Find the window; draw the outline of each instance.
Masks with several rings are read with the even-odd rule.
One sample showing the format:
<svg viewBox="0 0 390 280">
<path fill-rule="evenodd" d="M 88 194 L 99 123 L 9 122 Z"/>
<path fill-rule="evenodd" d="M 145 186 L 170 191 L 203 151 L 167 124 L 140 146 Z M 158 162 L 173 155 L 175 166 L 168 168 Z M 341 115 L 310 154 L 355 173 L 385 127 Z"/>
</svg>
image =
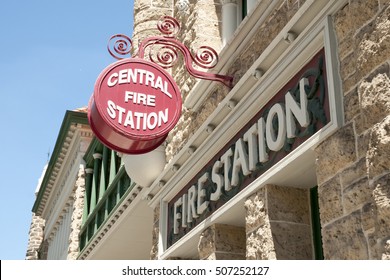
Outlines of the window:
<svg viewBox="0 0 390 280">
<path fill-rule="evenodd" d="M 241 21 L 247 16 L 248 12 L 248 0 L 241 0 L 239 4 L 240 8 L 239 7 L 239 11 L 241 11 L 241 18 L 240 22 Z"/>
<path fill-rule="evenodd" d="M 318 197 L 318 188 L 317 186 L 310 189 L 310 195 L 311 211 L 312 229 L 312 233 L 314 252 L 314 256 L 316 260 L 324 260 L 322 244 L 321 227 L 319 208 Z"/>
</svg>

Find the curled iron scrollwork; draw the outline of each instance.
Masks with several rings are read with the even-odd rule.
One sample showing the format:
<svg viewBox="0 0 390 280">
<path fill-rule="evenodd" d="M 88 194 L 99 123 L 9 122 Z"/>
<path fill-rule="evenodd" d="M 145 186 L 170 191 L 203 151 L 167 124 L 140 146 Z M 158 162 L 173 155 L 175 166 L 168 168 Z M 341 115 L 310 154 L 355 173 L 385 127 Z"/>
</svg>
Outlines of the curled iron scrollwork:
<svg viewBox="0 0 390 280">
<path fill-rule="evenodd" d="M 163 16 L 157 25 L 157 29 L 161 32 L 162 36 L 151 36 L 141 41 L 138 51 L 138 57 L 144 60 L 146 49 L 148 49 L 148 59 L 166 69 L 174 66 L 178 60 L 178 54 L 182 52 L 184 65 L 189 73 L 196 78 L 222 82 L 224 84 L 229 87 L 232 87 L 232 77 L 218 74 L 215 74 L 204 71 L 215 67 L 218 62 L 218 54 L 213 48 L 206 46 L 202 46 L 193 54 L 188 47 L 175 38 L 180 33 L 180 24 L 175 18 L 168 16 Z M 122 59 L 131 53 L 132 47 L 132 42 L 130 38 L 121 34 L 111 36 L 108 47 L 109 52 L 115 59 Z M 194 68 L 195 65 L 205 70 L 202 71 Z"/>
<path fill-rule="evenodd" d="M 206 69 L 210 69 L 214 68 L 218 61 L 218 55 L 216 51 L 212 48 L 207 46 L 202 46 L 197 50 L 195 58 L 195 63 L 199 66 Z"/>
<path fill-rule="evenodd" d="M 174 66 L 178 60 L 178 54 L 177 49 L 175 46 L 164 44 L 160 45 L 160 46 L 156 48 L 151 48 L 150 52 L 149 53 L 149 59 L 153 62 L 160 65 L 161 66 L 165 69 L 170 68 Z M 158 45 L 157 41 L 154 45 Z"/>
<path fill-rule="evenodd" d="M 157 25 L 158 30 L 163 34 L 165 34 L 162 36 L 171 37 L 176 37 L 176 36 L 180 31 L 180 25 L 178 21 L 174 18 L 169 16 L 165 16 L 161 18 Z"/>
<path fill-rule="evenodd" d="M 115 58 L 120 60 L 121 59 L 125 58 L 126 56 L 130 54 L 132 47 L 132 41 L 128 36 L 121 34 L 117 34 L 112 36 L 109 40 L 108 46 L 107 47 L 110 54 Z"/>
</svg>

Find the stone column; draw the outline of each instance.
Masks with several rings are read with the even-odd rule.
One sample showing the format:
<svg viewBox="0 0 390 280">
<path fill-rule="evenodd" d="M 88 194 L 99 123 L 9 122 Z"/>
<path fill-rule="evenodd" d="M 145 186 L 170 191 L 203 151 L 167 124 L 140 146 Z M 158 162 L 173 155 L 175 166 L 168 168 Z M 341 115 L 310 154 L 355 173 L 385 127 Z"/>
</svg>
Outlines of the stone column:
<svg viewBox="0 0 390 280">
<path fill-rule="evenodd" d="M 202 260 L 241 260 L 245 259 L 245 228 L 223 224 L 214 224 L 202 232 L 198 245 L 199 258 Z"/>
<path fill-rule="evenodd" d="M 222 0 L 222 44 L 225 45 L 229 40 L 238 26 L 238 7 L 237 0 Z"/>
<path fill-rule="evenodd" d="M 271 185 L 266 185 L 256 193 L 249 197 L 245 202 L 246 216 L 246 258 L 250 260 L 259 260 L 282 259 L 288 260 L 299 259 L 313 259 L 313 249 L 310 220 L 309 191 L 305 189 L 301 189 Z"/>
<path fill-rule="evenodd" d="M 150 259 L 153 260 L 158 260 L 159 256 L 158 257 L 159 251 L 158 253 L 159 241 L 159 237 L 160 229 L 159 231 L 160 212 L 160 206 L 157 206 L 154 210 L 153 226 L 152 239 L 152 246 L 150 255 Z"/>
<path fill-rule="evenodd" d="M 172 3 L 174 1 L 152 0 L 134 0 L 134 18 L 133 39 L 133 46 L 136 54 L 138 50 L 139 43 L 144 39 L 151 36 L 159 35 L 159 31 L 157 29 L 157 24 L 160 18 L 167 15 L 172 16 L 172 12 L 173 8 Z"/>
<path fill-rule="evenodd" d="M 26 255 L 26 260 L 38 260 L 39 258 L 39 250 L 43 240 L 44 236 L 44 234 L 45 220 L 39 216 L 36 216 L 34 212 L 32 215 L 32 219 L 30 227 L 28 245 Z"/>
<path fill-rule="evenodd" d="M 211 47 L 219 53 L 222 47 L 222 19 L 222 8 L 221 1 L 212 0 L 192 1 L 185 0 L 181 1 L 176 1 L 174 16 L 181 25 L 181 30 L 177 37 L 178 40 L 188 47 L 194 55 L 199 51 L 201 46 L 206 46 Z M 205 103 L 207 107 L 204 112 L 196 112 L 188 109 L 183 106 L 182 114 L 176 126 L 170 133 L 167 139 L 166 158 L 168 163 L 174 157 L 185 144 L 194 131 L 196 131 L 203 122 L 208 114 L 210 114 L 220 102 L 223 96 L 222 94 L 211 94 L 214 96 Z M 183 61 L 183 55 L 179 53 L 177 62 L 172 69 L 172 75 L 181 91 L 182 97 L 184 102 L 195 85 L 199 80 L 190 75 L 187 70 Z M 195 66 L 199 71 L 202 68 Z"/>
<path fill-rule="evenodd" d="M 79 235 L 81 229 L 83 216 L 83 212 L 85 200 L 85 175 L 84 166 L 80 165 L 79 171 L 77 177 L 75 185 L 74 196 L 73 198 L 74 200 L 72 212 L 71 225 L 70 224 L 71 229 L 70 233 L 69 240 L 68 254 L 67 259 L 73 260 L 77 259 L 79 251 L 79 246 L 80 242 Z"/>
</svg>

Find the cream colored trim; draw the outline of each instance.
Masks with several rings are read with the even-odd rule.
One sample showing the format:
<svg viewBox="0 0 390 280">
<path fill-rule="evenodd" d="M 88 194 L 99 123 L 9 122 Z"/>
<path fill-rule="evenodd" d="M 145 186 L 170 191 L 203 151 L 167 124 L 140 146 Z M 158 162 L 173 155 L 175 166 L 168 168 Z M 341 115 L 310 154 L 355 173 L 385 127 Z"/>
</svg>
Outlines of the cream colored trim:
<svg viewBox="0 0 390 280">
<path fill-rule="evenodd" d="M 142 186 L 135 185 L 131 191 L 112 214 L 110 214 L 109 218 L 105 220 L 103 225 L 101 226 L 87 245 L 80 253 L 77 259 L 82 260 L 89 260 L 94 259 L 94 255 L 100 248 L 105 242 L 105 241 L 113 231 L 124 224 L 122 222 L 129 213 L 132 213 L 133 209 L 137 206 L 141 199 L 141 197 L 139 194 L 142 190 Z"/>
<path fill-rule="evenodd" d="M 72 138 L 67 139 L 68 142 L 64 144 L 64 147 L 59 160 L 61 164 L 56 172 L 56 177 L 55 181 L 49 183 L 54 187 L 46 203 L 47 207 L 43 210 L 42 217 L 46 220 L 45 235 L 45 239 L 49 236 L 62 211 L 68 202 L 69 198 L 73 196 L 74 187 L 80 166 L 83 162 L 84 151 L 80 151 L 80 147 L 83 140 L 81 136 L 83 131 L 72 125 L 73 130 L 72 134 Z M 92 136 L 91 132 L 88 133 Z"/>
</svg>

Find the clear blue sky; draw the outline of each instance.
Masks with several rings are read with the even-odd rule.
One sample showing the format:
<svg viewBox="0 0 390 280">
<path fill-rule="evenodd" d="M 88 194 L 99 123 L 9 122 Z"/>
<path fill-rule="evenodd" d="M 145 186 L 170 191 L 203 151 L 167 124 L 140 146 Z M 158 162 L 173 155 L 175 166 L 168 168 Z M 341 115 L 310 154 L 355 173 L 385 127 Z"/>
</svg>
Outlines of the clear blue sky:
<svg viewBox="0 0 390 280">
<path fill-rule="evenodd" d="M 0 143 L 1 152 L 0 169 L 1 206 L 0 213 L 0 260 L 16 260 L 25 258 L 35 190 L 43 168 L 48 159 L 48 152 L 53 150 L 66 109 L 70 110 L 87 105 L 97 76 L 107 65 L 115 61 L 106 50 L 108 39 L 113 35 L 119 33 L 131 36 L 133 21 L 133 1 L 127 0 L 21 0 L 17 1 L 0 0 L 0 118 L 1 132 Z"/>
</svg>

